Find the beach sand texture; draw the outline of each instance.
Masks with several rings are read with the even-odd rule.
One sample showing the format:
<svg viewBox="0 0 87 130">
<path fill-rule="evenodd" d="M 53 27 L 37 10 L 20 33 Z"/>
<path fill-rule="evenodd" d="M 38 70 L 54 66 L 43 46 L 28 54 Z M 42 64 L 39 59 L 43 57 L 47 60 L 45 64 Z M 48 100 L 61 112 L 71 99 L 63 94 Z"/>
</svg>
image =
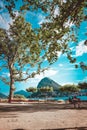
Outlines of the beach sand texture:
<svg viewBox="0 0 87 130">
<path fill-rule="evenodd" d="M 72 104 L 66 104 L 48 103 L 37 103 L 19 104 L 6 104 L 0 103 L 0 130 L 87 130 L 87 102 L 81 104 L 81 108 L 79 109 L 74 109 Z"/>
</svg>

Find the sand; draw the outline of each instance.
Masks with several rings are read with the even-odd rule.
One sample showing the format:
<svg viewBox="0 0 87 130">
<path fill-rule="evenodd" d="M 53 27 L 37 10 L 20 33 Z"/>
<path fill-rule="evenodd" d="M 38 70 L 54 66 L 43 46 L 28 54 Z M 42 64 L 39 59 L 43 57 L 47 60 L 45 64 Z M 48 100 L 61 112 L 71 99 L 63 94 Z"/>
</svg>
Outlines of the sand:
<svg viewBox="0 0 87 130">
<path fill-rule="evenodd" d="M 78 108 L 76 109 L 73 108 L 73 105 L 69 104 L 65 104 L 51 103 L 18 103 L 12 104 L 0 103 L 0 130 L 87 130 L 87 102 L 85 102 L 81 104 L 81 108 L 79 110 Z"/>
</svg>

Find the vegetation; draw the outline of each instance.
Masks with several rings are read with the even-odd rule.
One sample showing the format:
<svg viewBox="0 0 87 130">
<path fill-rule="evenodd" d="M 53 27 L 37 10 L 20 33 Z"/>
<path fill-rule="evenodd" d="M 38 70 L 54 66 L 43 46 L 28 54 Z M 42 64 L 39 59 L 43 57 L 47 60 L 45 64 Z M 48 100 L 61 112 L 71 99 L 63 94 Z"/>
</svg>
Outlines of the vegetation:
<svg viewBox="0 0 87 130">
<path fill-rule="evenodd" d="M 37 92 L 37 88 L 31 87 L 30 87 L 25 90 L 28 92 L 33 92 L 31 93 Z"/>
<path fill-rule="evenodd" d="M 46 87 L 37 88 L 31 87 L 27 88 L 26 91 L 28 92 L 32 92 L 31 98 L 32 97 L 40 97 L 38 96 L 42 97 L 40 96 L 45 95 L 47 94 L 48 96 L 50 92 L 53 92 L 53 87 L 46 86 Z"/>
<path fill-rule="evenodd" d="M 27 99 L 23 96 L 25 95 L 21 95 L 17 94 L 15 96 L 14 94 L 14 99 Z"/>
<path fill-rule="evenodd" d="M 76 93 L 74 92 L 79 92 L 80 90 L 77 85 L 71 84 L 67 84 L 65 85 L 59 88 L 61 89 L 59 89 L 61 93 L 62 91 L 64 93 L 65 92 L 69 94 Z"/>
<path fill-rule="evenodd" d="M 42 96 L 47 97 L 51 94 L 48 94 L 51 92 L 52 94 L 53 90 L 53 87 L 52 87 L 46 86 L 48 87 L 44 87 L 38 88 L 38 92 L 42 93 L 40 95 L 40 96 L 44 97 Z"/>
<path fill-rule="evenodd" d="M 35 74 L 42 72 L 46 69 L 44 67 L 42 70 L 42 62 L 43 64 L 45 57 L 48 61 L 50 65 L 58 60 L 58 54 L 60 51 L 63 55 L 65 53 L 67 57 L 70 61 L 71 63 L 75 63 L 76 59 L 72 57 L 72 52 L 69 47 L 69 42 L 72 41 L 76 42 L 78 40 L 78 36 L 76 39 L 76 33 L 78 30 L 79 26 L 82 21 L 87 19 L 87 17 L 85 13 L 84 14 L 87 5 L 86 0 L 65 0 L 67 1 L 59 0 L 43 0 L 45 1 L 37 0 L 21 0 L 22 1 L 20 5 L 20 6 L 17 7 L 17 3 L 19 0 L 4 0 L 4 8 L 10 15 L 10 16 L 13 20 L 13 24 L 10 24 L 10 26 L 9 30 L 6 30 L 1 28 L 0 31 L 0 53 L 1 69 L 2 73 L 4 68 L 10 75 L 9 77 L 3 76 L 5 77 L 1 76 L 0 77 L 4 82 L 10 86 L 9 102 L 11 102 L 11 100 L 13 96 L 13 91 L 15 88 L 14 84 L 16 83 L 14 82 L 24 81 L 35 76 Z M 26 22 L 24 18 L 23 19 L 24 14 L 24 10 L 29 11 L 34 11 L 38 12 L 40 9 L 42 13 L 43 11 L 45 16 L 45 22 L 41 25 L 39 29 L 36 30 L 32 29 L 30 24 Z M 80 67 L 85 70 L 87 69 L 86 65 L 82 62 L 81 61 L 80 66 Z M 19 16 L 16 16 L 15 12 L 19 12 Z M 3 10 L 3 8 L 0 3 L 0 10 Z M 31 68 L 36 68 L 36 72 L 35 73 L 33 69 Z M 74 24 L 74 26 L 69 26 L 70 24 Z M 76 69 L 79 65 L 75 65 Z M 86 46 L 86 41 L 84 43 Z M 56 13 L 57 10 L 57 15 Z M 31 69 L 32 71 L 29 70 Z"/>
<path fill-rule="evenodd" d="M 83 83 L 79 83 L 78 86 L 80 89 L 87 89 L 87 82 L 81 82 Z"/>
<path fill-rule="evenodd" d="M 3 73 L 4 68 L 9 74 L 9 76 L 4 75 L 0 76 L 0 79 L 10 86 L 9 101 L 10 103 L 13 96 L 13 92 L 15 89 L 14 83 L 16 82 L 28 80 L 26 79 L 31 78 L 35 76 L 35 74 L 39 74 L 39 73 L 44 71 L 46 69 L 41 69 L 42 58 L 40 54 L 41 52 L 41 46 L 39 42 L 38 41 L 38 34 L 35 33 L 32 29 L 30 24 L 26 22 L 25 21 L 23 17 L 19 16 L 14 20 L 14 21 L 12 25 L 10 25 L 10 27 L 8 31 L 3 29 L 0 29 L 0 62 L 1 60 L 0 68 Z M 32 68 L 34 68 L 36 69 L 36 73 L 34 70 L 34 73 Z"/>
<path fill-rule="evenodd" d="M 53 87 L 46 86 L 48 87 L 44 87 L 38 88 L 38 91 L 43 92 L 41 93 L 53 92 Z"/>
<path fill-rule="evenodd" d="M 19 16 L 21 13 L 24 17 L 25 11 L 32 11 L 38 12 L 39 10 L 44 14 L 45 18 L 45 20 L 41 25 L 39 29 L 37 29 L 37 33 L 39 33 L 40 42 L 43 44 L 43 48 L 45 53 L 45 55 L 50 64 L 54 63 L 58 58 L 58 52 L 60 52 L 63 54 L 65 53 L 67 57 L 70 61 L 71 63 L 75 63 L 76 61 L 76 59 L 72 57 L 72 52 L 69 47 L 70 47 L 69 44 L 70 41 L 78 42 L 78 37 L 77 35 L 79 28 L 80 23 L 87 20 L 86 11 L 87 4 L 86 0 L 43 0 L 45 1 L 37 0 L 21 0 L 21 2 L 17 8 L 17 2 L 20 2 L 20 0 L 10 0 L 12 1 L 5 0 L 4 5 L 6 6 L 4 6 L 10 15 L 13 19 L 17 16 L 16 15 L 14 12 L 19 12 Z M 80 62 L 80 65 L 79 65 L 83 70 L 87 70 L 87 66 L 84 62 Z M 85 46 L 87 42 L 87 39 L 84 43 Z M 75 67 L 78 68 L 78 64 L 76 64 Z M 0 9 L 2 10 L 2 5 Z M 74 25 L 72 26 L 69 25 Z M 82 63 L 84 64 L 81 64 Z"/>
</svg>

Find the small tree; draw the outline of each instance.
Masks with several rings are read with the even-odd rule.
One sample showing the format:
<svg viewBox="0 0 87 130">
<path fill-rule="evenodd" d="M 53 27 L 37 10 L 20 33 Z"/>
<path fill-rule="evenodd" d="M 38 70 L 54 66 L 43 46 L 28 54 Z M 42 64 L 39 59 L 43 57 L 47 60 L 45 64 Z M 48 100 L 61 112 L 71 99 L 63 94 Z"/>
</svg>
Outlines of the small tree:
<svg viewBox="0 0 87 130">
<path fill-rule="evenodd" d="M 15 94 L 13 98 L 16 99 L 26 99 L 24 95 L 16 94 L 16 96 Z"/>
<path fill-rule="evenodd" d="M 52 87 L 46 86 L 48 87 L 42 87 L 37 90 L 39 91 L 45 95 L 46 94 L 49 92 L 53 92 L 53 87 Z"/>
<path fill-rule="evenodd" d="M 87 82 L 81 82 L 83 83 L 78 83 L 78 87 L 82 90 L 86 90 L 87 93 Z"/>
<path fill-rule="evenodd" d="M 77 85 L 72 84 L 74 85 L 68 84 L 66 85 L 65 85 L 59 88 L 60 91 L 64 93 L 65 92 L 69 94 L 76 93 L 74 92 L 79 92 L 80 90 Z"/>
<path fill-rule="evenodd" d="M 31 87 L 30 87 L 25 90 L 28 92 L 33 92 L 31 93 L 37 92 L 37 88 Z"/>
</svg>

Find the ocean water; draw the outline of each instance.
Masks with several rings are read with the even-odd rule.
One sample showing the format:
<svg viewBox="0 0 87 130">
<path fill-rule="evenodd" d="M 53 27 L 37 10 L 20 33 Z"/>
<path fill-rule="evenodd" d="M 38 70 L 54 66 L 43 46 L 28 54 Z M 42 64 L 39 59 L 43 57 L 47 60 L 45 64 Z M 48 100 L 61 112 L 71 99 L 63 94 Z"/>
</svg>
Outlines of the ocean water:
<svg viewBox="0 0 87 130">
<path fill-rule="evenodd" d="M 70 98 L 68 97 L 64 97 L 66 96 L 62 97 L 58 97 L 46 98 L 28 98 L 31 100 L 56 100 L 54 101 L 61 100 L 68 100 Z M 86 101 L 87 101 L 87 96 L 76 96 L 81 99 L 79 100 Z"/>
<path fill-rule="evenodd" d="M 78 96 L 78 98 L 80 98 L 82 100 L 87 101 L 87 96 Z"/>
<path fill-rule="evenodd" d="M 64 100 L 68 100 L 70 98 L 68 97 L 57 97 L 53 99 L 56 100 L 62 100 L 60 99 Z M 78 96 L 76 97 L 81 99 L 79 100 L 86 101 L 87 101 L 87 96 Z"/>
</svg>

